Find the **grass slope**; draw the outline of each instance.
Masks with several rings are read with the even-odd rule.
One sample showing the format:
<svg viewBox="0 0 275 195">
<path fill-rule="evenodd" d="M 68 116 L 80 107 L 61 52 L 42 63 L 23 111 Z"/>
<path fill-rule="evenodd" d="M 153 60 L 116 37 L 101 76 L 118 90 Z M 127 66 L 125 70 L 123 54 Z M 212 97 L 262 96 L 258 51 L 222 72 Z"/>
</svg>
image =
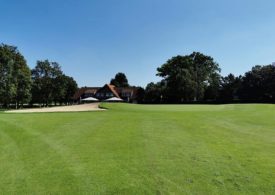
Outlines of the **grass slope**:
<svg viewBox="0 0 275 195">
<path fill-rule="evenodd" d="M 0 194 L 7 194 L 83 194 L 87 193 L 98 194 L 275 194 L 275 105 L 269 105 L 154 105 L 102 104 L 110 110 L 102 112 L 26 114 L 8 114 L 0 113 Z"/>
</svg>

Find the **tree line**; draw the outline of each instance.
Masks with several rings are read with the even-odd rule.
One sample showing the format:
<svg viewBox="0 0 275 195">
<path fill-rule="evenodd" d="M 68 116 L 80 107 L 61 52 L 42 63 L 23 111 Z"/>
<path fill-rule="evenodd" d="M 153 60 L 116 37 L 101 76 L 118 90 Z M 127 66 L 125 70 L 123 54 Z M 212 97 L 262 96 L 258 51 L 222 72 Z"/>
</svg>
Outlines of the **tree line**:
<svg viewBox="0 0 275 195">
<path fill-rule="evenodd" d="M 150 82 L 144 90 L 140 91 L 139 101 L 145 103 L 212 103 L 251 102 L 266 102 L 275 103 L 275 65 L 257 65 L 243 75 L 237 76 L 230 74 L 226 76 L 221 76 L 221 70 L 218 63 L 211 57 L 198 52 L 194 52 L 189 55 L 179 56 L 173 57 L 159 67 L 158 66 L 156 75 L 161 77 L 163 79 L 156 83 Z"/>
<path fill-rule="evenodd" d="M 57 62 L 51 62 L 47 60 L 43 61 L 38 61 L 34 69 L 30 69 L 24 57 L 15 46 L 6 45 L 1 43 L 0 48 L 0 107 L 10 107 L 12 106 L 16 108 L 21 107 L 25 104 L 29 104 L 33 105 L 37 104 L 41 106 L 47 106 L 52 103 L 65 104 L 72 102 L 71 98 L 77 89 L 77 82 L 71 77 L 66 75 L 62 72 L 61 67 Z"/>
<path fill-rule="evenodd" d="M 243 75 L 237 76 L 230 74 L 226 76 L 221 76 L 221 70 L 219 64 L 211 57 L 199 52 L 194 52 L 188 55 L 179 55 L 167 60 L 167 62 L 158 67 L 156 75 L 162 78 L 160 81 L 155 83 L 151 82 L 145 88 L 137 87 L 137 101 L 140 103 L 190 103 L 197 102 L 201 103 L 210 102 L 216 103 L 239 102 L 275 102 L 275 65 L 257 65 Z M 32 105 L 48 106 L 50 104 L 65 104 L 72 103 L 72 98 L 74 94 L 78 89 L 76 81 L 71 77 L 64 74 L 60 65 L 56 62 L 51 62 L 47 60 L 37 62 L 36 66 L 31 70 L 28 66 L 24 56 L 13 46 L 2 44 L 0 46 L 0 107 L 21 107 L 25 104 Z M 110 83 L 118 87 L 129 87 L 128 81 L 126 75 L 120 72 L 115 75 L 115 78 L 111 79 Z"/>
</svg>

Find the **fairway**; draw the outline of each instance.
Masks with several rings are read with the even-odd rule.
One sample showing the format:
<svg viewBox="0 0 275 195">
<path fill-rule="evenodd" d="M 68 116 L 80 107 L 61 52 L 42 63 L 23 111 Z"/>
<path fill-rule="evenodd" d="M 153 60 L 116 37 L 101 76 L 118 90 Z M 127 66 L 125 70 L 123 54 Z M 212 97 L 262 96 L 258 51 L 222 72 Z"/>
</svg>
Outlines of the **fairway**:
<svg viewBox="0 0 275 195">
<path fill-rule="evenodd" d="M 8 114 L 0 111 L 0 194 L 275 194 L 275 105 L 268 104 L 226 105 L 143 105 L 105 103 L 101 105 L 109 110 L 98 112 L 50 113 Z"/>
</svg>

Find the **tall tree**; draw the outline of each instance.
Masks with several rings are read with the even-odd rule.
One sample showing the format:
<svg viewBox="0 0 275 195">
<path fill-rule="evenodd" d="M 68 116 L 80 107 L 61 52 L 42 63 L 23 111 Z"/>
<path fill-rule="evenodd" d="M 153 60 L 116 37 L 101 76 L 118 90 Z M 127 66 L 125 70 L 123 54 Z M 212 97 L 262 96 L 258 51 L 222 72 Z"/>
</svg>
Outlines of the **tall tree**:
<svg viewBox="0 0 275 195">
<path fill-rule="evenodd" d="M 41 103 L 44 105 L 48 106 L 48 104 L 53 102 L 61 104 L 63 103 L 67 103 L 71 102 L 71 98 L 77 89 L 77 84 L 75 80 L 71 77 L 67 76 L 62 72 L 61 67 L 57 62 L 50 62 L 47 60 L 43 61 L 38 61 L 36 67 L 32 71 L 32 75 L 33 83 L 32 92 L 33 96 L 32 103 Z"/>
<path fill-rule="evenodd" d="M 67 77 L 63 74 L 61 74 L 54 78 L 52 78 L 52 81 L 54 84 L 52 89 L 53 93 L 53 100 L 56 106 L 56 103 L 58 103 L 62 104 L 64 102 L 67 88 Z"/>
<path fill-rule="evenodd" d="M 239 91 L 241 87 L 242 77 L 240 76 L 236 77 L 232 74 L 231 73 L 224 77 L 222 77 L 220 93 L 220 97 L 219 97 L 221 101 L 229 102 L 234 100 L 235 98 L 239 98 L 238 95 Z"/>
<path fill-rule="evenodd" d="M 137 103 L 143 103 L 145 99 L 144 100 L 145 96 L 145 92 L 144 88 L 140 87 L 137 87 L 136 97 Z"/>
<path fill-rule="evenodd" d="M 60 75 L 53 80 L 55 84 L 54 89 L 53 87 L 54 92 L 53 96 L 54 98 L 54 102 L 57 103 L 57 102 L 60 104 L 64 103 L 66 104 L 70 103 L 74 94 L 77 90 L 78 87 L 76 81 L 71 77 L 64 75 L 66 74 L 61 74 L 63 75 Z"/>
<path fill-rule="evenodd" d="M 64 99 L 65 103 L 70 103 L 72 100 L 73 95 L 74 95 L 78 88 L 77 82 L 72 78 L 74 77 L 65 76 L 66 84 L 66 88 L 65 95 Z"/>
<path fill-rule="evenodd" d="M 16 47 L 3 44 L 0 47 L 0 103 L 1 103 L 7 106 L 11 103 L 13 103 L 16 105 L 21 104 L 28 103 L 30 99 L 31 95 L 30 91 L 31 87 L 31 75 L 29 67 L 28 67 L 24 58 L 17 49 Z"/>
<path fill-rule="evenodd" d="M 32 75 L 33 83 L 32 90 L 33 98 L 32 102 L 38 103 L 42 103 L 47 106 L 50 102 L 54 101 L 55 96 L 60 95 L 60 93 L 62 93 L 59 89 L 59 84 L 61 83 L 55 83 L 62 74 L 61 68 L 58 63 L 54 62 L 50 62 L 47 60 L 43 61 L 37 61 L 37 65 L 36 66 L 32 71 Z"/>
<path fill-rule="evenodd" d="M 150 103 L 158 103 L 165 102 L 166 100 L 166 95 L 165 97 L 166 92 L 165 91 L 166 89 L 165 82 L 161 81 L 163 82 L 154 83 L 152 82 L 147 85 L 145 89 L 144 100 L 145 102 Z"/>
<path fill-rule="evenodd" d="M 220 70 L 219 66 L 212 57 L 208 56 L 198 52 L 193 52 L 192 54 L 183 56 L 179 56 L 173 57 L 160 67 L 156 69 L 158 70 L 157 76 L 163 77 L 167 84 L 167 90 L 170 101 L 175 101 L 179 102 L 197 100 L 201 100 L 204 98 L 204 94 L 207 87 L 216 80 L 217 77 L 219 77 Z"/>
<path fill-rule="evenodd" d="M 115 77 L 116 78 L 111 79 L 110 84 L 115 85 L 117 87 L 129 87 L 128 80 L 125 74 L 120 72 L 116 74 Z"/>
<path fill-rule="evenodd" d="M 218 100 L 221 86 L 221 76 L 219 74 L 215 73 L 214 73 L 210 75 L 209 80 L 206 84 L 206 86 L 204 94 L 204 100 L 216 101 Z"/>
<path fill-rule="evenodd" d="M 249 101 L 270 101 L 274 102 L 275 100 L 275 67 L 274 65 L 270 65 L 262 66 L 258 65 L 253 67 L 251 71 L 246 72 L 243 78 L 242 79 L 242 85 L 240 91 L 240 95 L 241 99 Z"/>
</svg>

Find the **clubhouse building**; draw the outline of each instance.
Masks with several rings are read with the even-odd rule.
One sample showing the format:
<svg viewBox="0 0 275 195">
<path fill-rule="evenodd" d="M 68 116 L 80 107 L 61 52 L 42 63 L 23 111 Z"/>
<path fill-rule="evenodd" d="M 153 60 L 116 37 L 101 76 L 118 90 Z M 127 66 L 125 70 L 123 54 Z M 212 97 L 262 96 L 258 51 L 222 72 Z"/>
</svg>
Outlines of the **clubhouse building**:
<svg viewBox="0 0 275 195">
<path fill-rule="evenodd" d="M 73 99 L 76 102 L 81 102 L 81 100 L 87 98 L 92 97 L 98 99 L 99 101 L 103 101 L 110 98 L 114 97 L 119 98 L 125 101 L 126 102 L 136 102 L 137 90 L 137 88 L 135 87 L 117 87 L 113 85 L 109 84 L 106 84 L 102 87 L 83 87 L 81 88 L 74 94 Z"/>
</svg>

